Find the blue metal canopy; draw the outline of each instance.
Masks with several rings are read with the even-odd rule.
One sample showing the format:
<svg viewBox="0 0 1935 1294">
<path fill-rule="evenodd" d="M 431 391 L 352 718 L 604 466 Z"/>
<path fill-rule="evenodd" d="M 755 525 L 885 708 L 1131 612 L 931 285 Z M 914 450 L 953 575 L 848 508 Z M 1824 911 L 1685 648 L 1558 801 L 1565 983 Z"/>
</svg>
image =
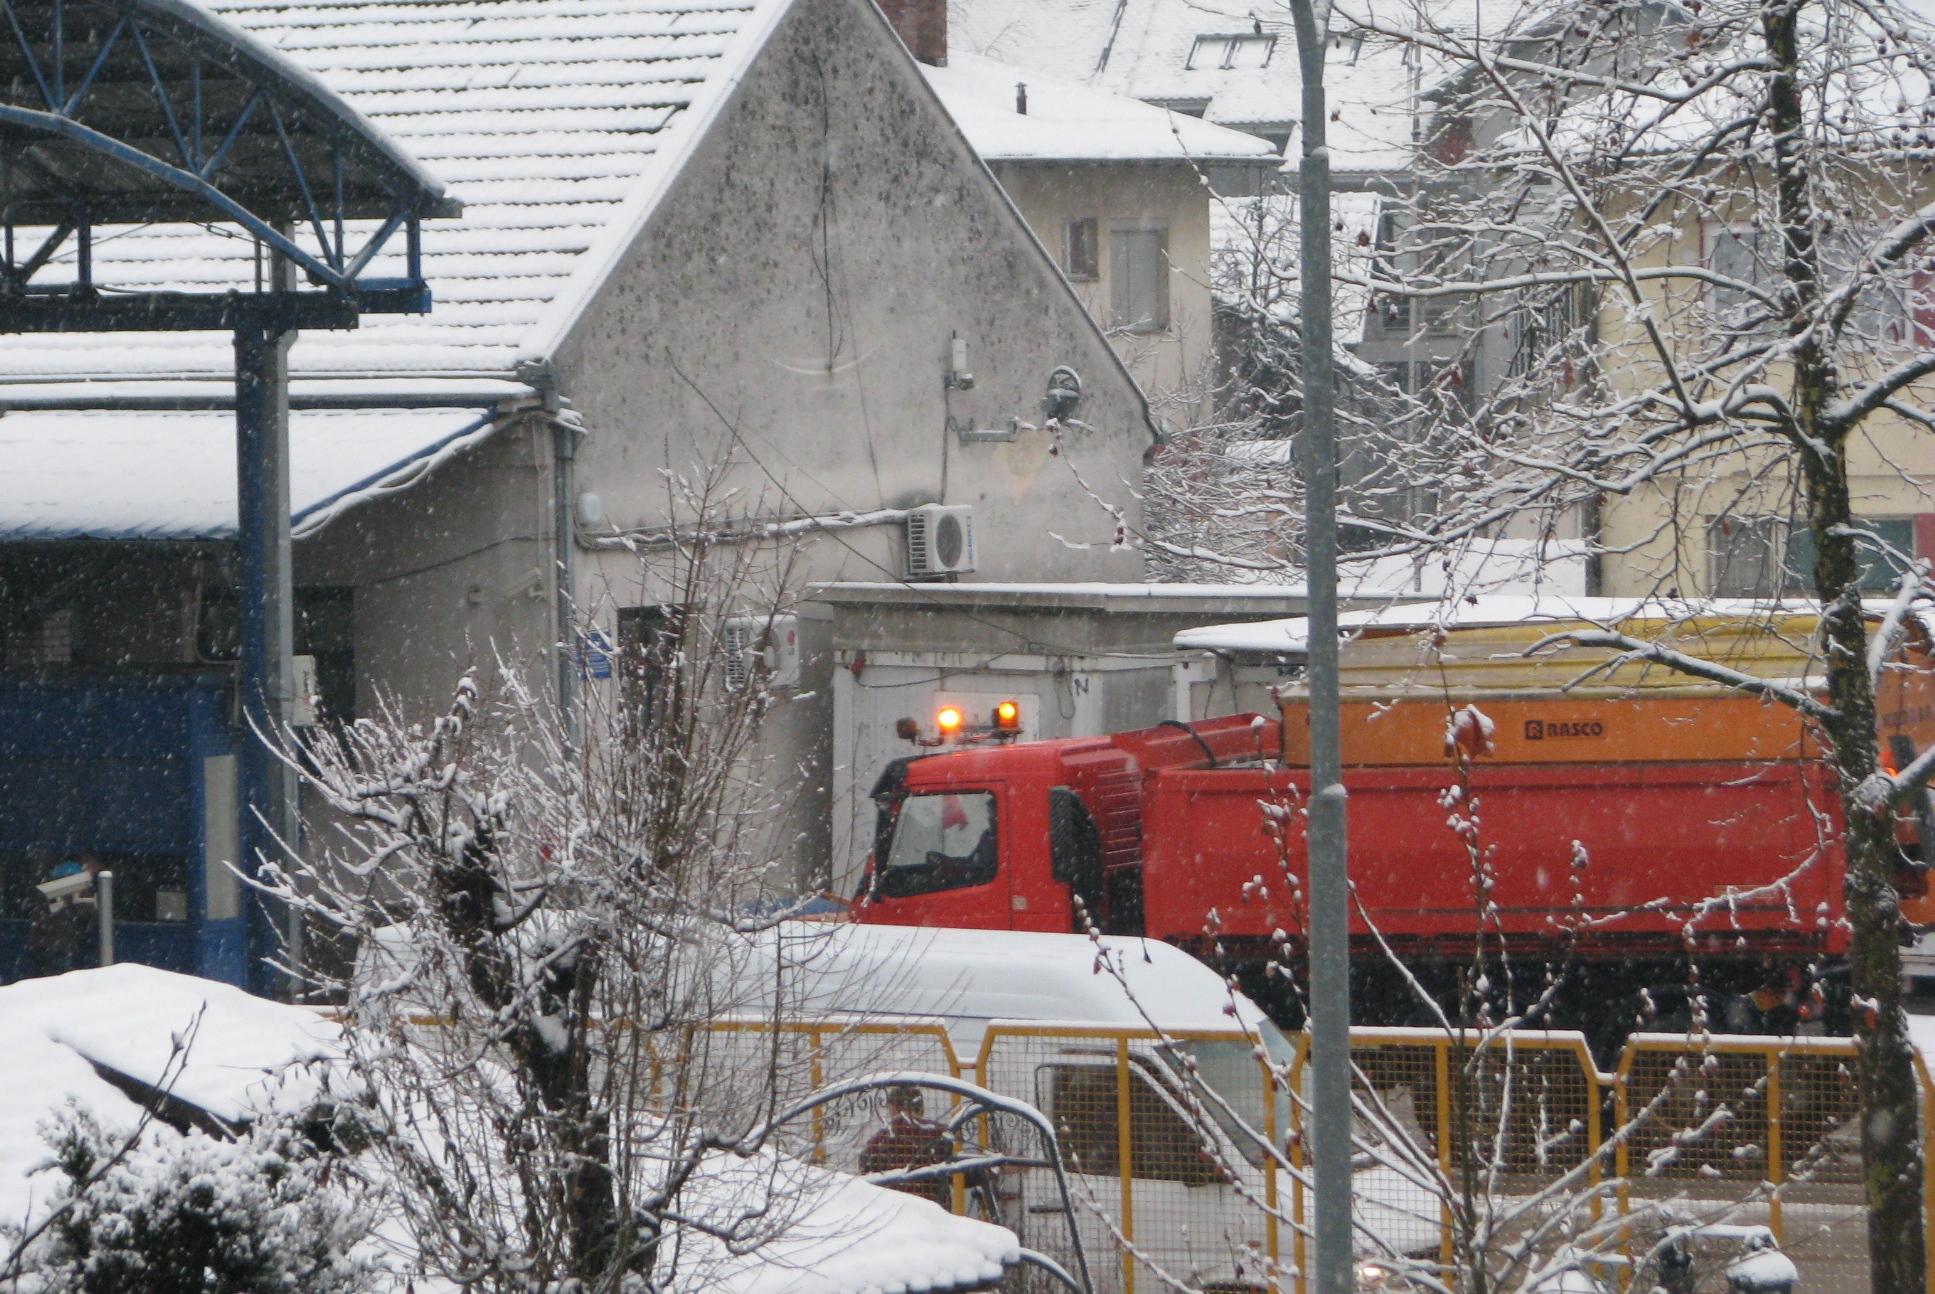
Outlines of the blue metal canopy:
<svg viewBox="0 0 1935 1294">
<path fill-rule="evenodd" d="M 183 0 L 0 0 L 0 315 L 1 331 L 230 328 L 246 323 L 352 327 L 356 313 L 422 311 L 430 304 L 418 257 L 420 219 L 459 212 L 440 184 L 341 99 L 290 60 Z M 294 268 L 312 289 L 185 295 L 97 281 L 91 247 L 101 227 L 161 222 L 230 226 Z M 402 242 L 404 274 L 371 275 L 379 254 Z"/>
<path fill-rule="evenodd" d="M 280 755 L 294 701 L 287 347 L 298 328 L 352 328 L 363 311 L 420 312 L 431 307 L 420 258 L 420 220 L 459 211 L 435 180 L 312 76 L 235 28 L 181 0 L 0 0 L 0 333 L 227 329 L 234 340 L 240 646 L 237 691 L 243 720 L 236 810 L 241 864 L 248 871 L 283 855 L 299 838 L 293 777 Z M 97 231 L 155 223 L 223 227 L 255 242 L 255 283 L 199 293 L 100 281 L 92 248 Z M 261 900 L 248 905 L 248 964 L 258 989 L 276 985 L 271 948 L 296 967 L 302 960 L 302 928 L 293 909 L 279 938 Z M 385 249 L 402 240 L 402 274 L 371 272 L 399 259 Z"/>
</svg>

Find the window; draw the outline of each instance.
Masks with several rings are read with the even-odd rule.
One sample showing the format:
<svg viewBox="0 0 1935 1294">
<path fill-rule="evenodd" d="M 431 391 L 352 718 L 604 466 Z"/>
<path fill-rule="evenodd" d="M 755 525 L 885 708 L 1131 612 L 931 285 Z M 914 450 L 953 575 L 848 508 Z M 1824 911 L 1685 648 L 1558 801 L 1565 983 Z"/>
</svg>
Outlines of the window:
<svg viewBox="0 0 1935 1294">
<path fill-rule="evenodd" d="M 1212 69 L 1260 68 L 1268 65 L 1273 55 L 1277 38 L 1274 34 L 1254 33 L 1204 35 L 1196 37 L 1186 67 L 1191 70 Z"/>
<path fill-rule="evenodd" d="M 1554 349 L 1563 346 L 1579 329 L 1585 314 L 1580 294 L 1570 286 L 1522 296 L 1513 310 L 1509 334 L 1513 348 L 1508 367 L 1511 376 L 1520 377 L 1538 370 L 1551 363 Z M 1566 384 L 1571 385 L 1570 359 L 1566 364 Z"/>
<path fill-rule="evenodd" d="M 1138 333 L 1162 332 L 1168 325 L 1168 272 L 1166 227 L 1120 223 L 1110 228 L 1111 327 Z"/>
<path fill-rule="evenodd" d="M 674 691 L 678 685 L 682 658 L 683 609 L 669 605 L 620 608 L 617 613 L 618 667 L 628 737 L 637 741 L 652 725 L 655 719 L 674 711 Z"/>
<path fill-rule="evenodd" d="M 1921 276 L 1900 265 L 1880 271 L 1861 262 L 1882 231 L 1873 227 L 1835 225 L 1822 242 L 1822 256 L 1825 290 L 1832 292 L 1854 279 L 1863 284 L 1844 326 L 1843 335 L 1848 341 L 1886 347 L 1899 346 L 1913 342 L 1916 328 L 1915 287 Z"/>
<path fill-rule="evenodd" d="M 1708 533 L 1709 561 L 1713 595 L 1720 597 L 1744 597 L 1769 596 L 1788 582 L 1779 573 L 1784 547 L 1786 521 L 1773 518 L 1722 518 L 1710 522 Z"/>
<path fill-rule="evenodd" d="M 992 793 L 972 791 L 913 795 L 901 801 L 892 824 L 888 847 L 881 856 L 875 889 L 882 898 L 899 898 L 986 884 L 994 879 L 998 868 L 995 799 Z"/>
<path fill-rule="evenodd" d="M 1382 327 L 1393 332 L 1408 334 L 1411 326 L 1411 302 L 1409 296 L 1392 293 L 1388 293 L 1377 297 L 1377 318 Z"/>
<path fill-rule="evenodd" d="M 1222 1100 L 1204 1102 L 1210 1116 L 1224 1128 L 1239 1153 L 1258 1167 L 1263 1166 L 1267 1148 L 1257 1140 L 1274 1129 L 1279 1144 L 1292 1127 L 1289 1093 L 1269 1081 L 1251 1042 L 1194 1040 L 1182 1042 L 1180 1048 L 1195 1064 L 1195 1077 Z M 1271 1063 L 1281 1065 L 1294 1061 L 1294 1046 L 1272 1027 L 1259 1034 Z"/>
<path fill-rule="evenodd" d="M 1078 1173 L 1114 1176 L 1120 1172 L 1120 1123 L 1118 1118 L 1117 1067 L 1111 1062 L 1043 1066 L 1036 1072 L 1039 1101 L 1054 1121 L 1064 1151 Z M 1204 1146 L 1204 1138 L 1172 1101 L 1151 1081 L 1141 1057 L 1135 1057 L 1129 1074 L 1130 1152 L 1134 1178 L 1197 1185 L 1210 1184 L 1222 1179 Z"/>
<path fill-rule="evenodd" d="M 1424 332 L 1427 337 L 1444 338 L 1457 336 L 1463 325 L 1462 311 L 1456 304 L 1436 302 L 1425 305 L 1423 310 Z"/>
<path fill-rule="evenodd" d="M 1855 525 L 1865 533 L 1856 538 L 1859 587 L 1864 592 L 1891 593 L 1898 587 L 1901 575 L 1915 559 L 1915 524 L 1912 518 L 1858 518 Z M 1812 536 L 1803 523 L 1797 522 L 1788 537 L 1786 563 L 1791 589 L 1812 589 L 1815 553 Z"/>
<path fill-rule="evenodd" d="M 1098 223 L 1093 217 L 1071 220 L 1065 223 L 1063 269 L 1070 280 L 1094 280 L 1099 276 Z"/>
<path fill-rule="evenodd" d="M 1774 323 L 1769 307 L 1755 297 L 1749 288 L 1765 290 L 1778 282 L 1779 262 L 1775 236 L 1748 226 L 1712 224 L 1705 226 L 1707 268 L 1745 286 L 1710 285 L 1710 310 L 1717 326 L 1750 333 L 1766 331 Z"/>
<path fill-rule="evenodd" d="M 1715 597 L 1768 597 L 1780 593 L 1812 593 L 1815 552 L 1812 536 L 1803 521 L 1779 517 L 1734 518 L 1722 517 L 1711 522 L 1708 529 L 1709 561 Z M 1859 586 L 1864 592 L 1883 593 L 1892 591 L 1915 554 L 1915 521 L 1911 518 L 1864 518 L 1856 523 L 1865 533 L 1857 539 Z"/>
<path fill-rule="evenodd" d="M 1411 397 L 1422 405 L 1425 413 L 1433 419 L 1449 418 L 1461 421 L 1470 416 L 1472 382 L 1467 362 L 1457 359 L 1424 359 L 1416 361 L 1397 361 L 1377 364 L 1380 379 L 1385 391 Z"/>
<path fill-rule="evenodd" d="M 313 587 L 296 589 L 294 612 L 294 652 L 314 657 L 319 708 L 323 723 L 340 728 L 355 717 L 357 678 L 354 654 L 354 593 L 350 587 Z"/>
<path fill-rule="evenodd" d="M 1914 271 L 1908 305 L 1912 321 L 1912 340 L 1914 345 L 1924 349 L 1935 348 L 1935 265 Z"/>
</svg>

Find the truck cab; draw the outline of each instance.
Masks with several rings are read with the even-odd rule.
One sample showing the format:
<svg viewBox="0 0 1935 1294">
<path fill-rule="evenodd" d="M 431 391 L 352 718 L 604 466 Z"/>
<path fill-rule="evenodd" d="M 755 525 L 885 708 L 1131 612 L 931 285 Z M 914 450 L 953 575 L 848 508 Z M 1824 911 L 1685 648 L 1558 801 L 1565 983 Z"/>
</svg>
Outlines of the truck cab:
<svg viewBox="0 0 1935 1294">
<path fill-rule="evenodd" d="M 877 813 L 874 846 L 852 906 L 855 919 L 866 923 L 1056 932 L 1142 933 L 1141 865 L 1143 778 L 1159 768 L 1210 768 L 1273 755 L 1281 741 L 1277 723 L 1247 713 L 1188 725 L 1175 722 L 1129 733 L 1026 743 L 974 745 L 896 760 L 885 769 L 872 791 Z"/>
</svg>

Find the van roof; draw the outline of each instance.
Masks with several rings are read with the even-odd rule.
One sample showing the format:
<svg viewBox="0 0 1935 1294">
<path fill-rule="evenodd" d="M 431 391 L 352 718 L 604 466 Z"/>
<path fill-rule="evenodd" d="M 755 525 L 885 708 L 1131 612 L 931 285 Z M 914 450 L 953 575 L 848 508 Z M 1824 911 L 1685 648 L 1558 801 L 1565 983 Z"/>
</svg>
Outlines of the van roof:
<svg viewBox="0 0 1935 1294">
<path fill-rule="evenodd" d="M 738 974 L 741 990 L 769 1007 L 776 960 L 794 971 L 786 1005 L 808 1015 L 861 1013 L 933 1017 L 951 1021 L 1024 1020 L 1174 1031 L 1272 1028 L 1261 1010 L 1241 994 L 1234 994 L 1216 972 L 1182 950 L 1156 940 L 1126 937 L 788 921 L 757 937 Z"/>
</svg>

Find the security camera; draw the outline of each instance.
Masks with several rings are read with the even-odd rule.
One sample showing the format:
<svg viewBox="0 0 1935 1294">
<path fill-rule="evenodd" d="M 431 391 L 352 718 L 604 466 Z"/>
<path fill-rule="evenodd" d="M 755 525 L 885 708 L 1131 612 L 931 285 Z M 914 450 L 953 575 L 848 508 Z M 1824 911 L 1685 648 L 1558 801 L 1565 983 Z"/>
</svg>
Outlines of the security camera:
<svg viewBox="0 0 1935 1294">
<path fill-rule="evenodd" d="M 36 888 L 50 904 L 55 905 L 75 901 L 92 890 L 93 876 L 84 870 L 37 884 Z"/>
<path fill-rule="evenodd" d="M 1065 365 L 1056 367 L 1049 376 L 1047 393 L 1043 403 L 1044 411 L 1048 419 L 1058 421 L 1066 419 L 1073 415 L 1080 402 L 1083 392 L 1082 382 L 1077 372 L 1071 367 Z"/>
</svg>

